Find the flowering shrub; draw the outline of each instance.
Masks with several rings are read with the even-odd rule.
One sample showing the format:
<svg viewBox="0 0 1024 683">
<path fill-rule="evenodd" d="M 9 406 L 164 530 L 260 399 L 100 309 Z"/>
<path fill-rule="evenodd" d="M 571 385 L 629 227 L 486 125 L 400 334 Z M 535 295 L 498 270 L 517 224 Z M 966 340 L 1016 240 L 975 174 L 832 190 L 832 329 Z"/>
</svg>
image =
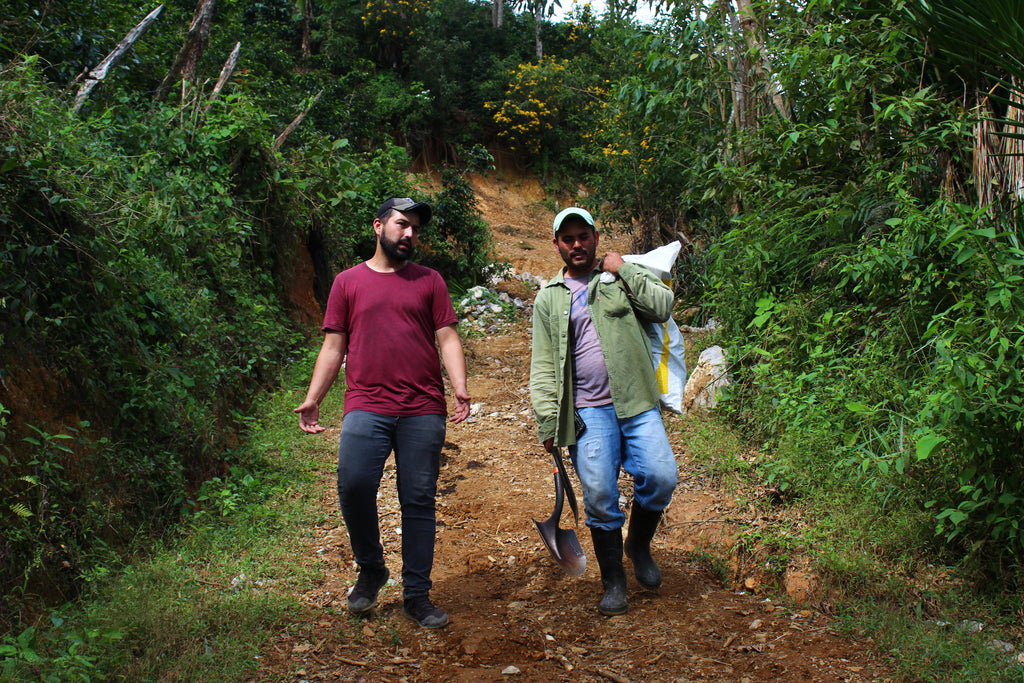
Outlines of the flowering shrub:
<svg viewBox="0 0 1024 683">
<path fill-rule="evenodd" d="M 429 11 L 431 5 L 430 1 L 416 0 L 375 1 L 371 0 L 366 2 L 362 18 L 364 25 L 377 30 L 381 39 L 399 39 L 411 36 L 418 17 L 423 16 Z"/>
<path fill-rule="evenodd" d="M 567 157 L 569 149 L 579 145 L 581 128 L 576 122 L 589 120 L 590 109 L 597 107 L 603 96 L 603 90 L 595 85 L 588 85 L 587 80 L 594 78 L 581 73 L 572 61 L 546 57 L 535 64 L 522 64 L 511 75 L 503 100 L 484 103 L 485 108 L 493 113 L 493 119 L 499 128 L 497 135 L 508 144 L 511 149 L 537 159 L 554 159 Z"/>
</svg>

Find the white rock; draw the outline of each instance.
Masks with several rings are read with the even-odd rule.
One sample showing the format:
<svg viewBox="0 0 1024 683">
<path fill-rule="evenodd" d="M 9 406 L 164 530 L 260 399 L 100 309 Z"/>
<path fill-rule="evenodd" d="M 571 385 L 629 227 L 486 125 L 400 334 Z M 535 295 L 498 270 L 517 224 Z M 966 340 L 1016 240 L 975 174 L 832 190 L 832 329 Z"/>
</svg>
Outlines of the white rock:
<svg viewBox="0 0 1024 683">
<path fill-rule="evenodd" d="M 1013 653 L 1015 649 L 1014 645 L 1008 642 L 996 639 L 990 640 L 990 646 L 995 650 L 1007 653 Z"/>
<path fill-rule="evenodd" d="M 961 630 L 971 633 L 978 633 L 985 629 L 985 625 L 981 622 L 973 620 L 964 620 L 960 622 L 959 626 Z"/>
<path fill-rule="evenodd" d="M 696 368 L 691 372 L 687 381 L 683 397 L 683 410 L 687 413 L 700 409 L 713 409 L 717 404 L 718 396 L 723 388 L 731 383 L 728 373 L 724 350 L 718 345 L 707 348 L 701 352 Z"/>
</svg>

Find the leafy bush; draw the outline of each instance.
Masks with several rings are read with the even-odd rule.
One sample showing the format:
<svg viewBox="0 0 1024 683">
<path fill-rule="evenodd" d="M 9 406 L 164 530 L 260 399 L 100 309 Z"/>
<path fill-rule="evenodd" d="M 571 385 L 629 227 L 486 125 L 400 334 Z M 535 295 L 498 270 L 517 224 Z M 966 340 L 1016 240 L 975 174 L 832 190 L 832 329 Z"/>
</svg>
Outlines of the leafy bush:
<svg viewBox="0 0 1024 683">
<path fill-rule="evenodd" d="M 462 284 L 475 284 L 481 279 L 484 268 L 492 262 L 492 246 L 490 230 L 481 217 L 476 196 L 466 176 L 467 170 L 445 166 L 441 174 L 442 188 L 439 194 L 433 198 L 434 219 L 420 235 L 423 254 L 421 261 L 425 264 L 435 268 L 448 278 Z M 491 155 L 478 148 L 466 154 L 468 160 L 475 159 L 480 171 L 492 166 Z"/>
<path fill-rule="evenodd" d="M 246 403 L 277 374 L 276 365 L 298 339 L 285 314 L 276 258 L 289 239 L 288 227 L 262 217 L 282 212 L 266 205 L 268 170 L 266 118 L 242 98 L 226 97 L 194 125 L 178 120 L 179 109 L 159 109 L 152 115 L 119 108 L 87 121 L 76 121 L 38 79 L 30 62 L 5 69 L 0 80 L 0 110 L 5 111 L 3 197 L 0 213 L 0 282 L 6 314 L 0 321 L 8 418 L 3 448 L 6 462 L 0 490 L 20 514 L 4 516 L 2 593 L 33 592 L 44 584 L 68 598 L 93 553 L 129 542 L 139 530 L 173 522 L 189 488 L 226 467 Z"/>
<path fill-rule="evenodd" d="M 1024 250 L 1022 246 L 1024 219 L 1019 209 L 1006 216 L 993 216 L 964 208 L 947 232 L 942 244 L 952 250 L 951 261 L 959 267 L 947 275 L 953 303 L 932 317 L 926 336 L 935 349 L 935 371 L 921 416 L 933 430 L 918 442 L 917 457 L 922 459 L 939 457 L 957 486 L 933 488 L 927 506 L 937 508 L 937 531 L 948 540 L 962 540 L 980 557 L 1024 557 L 1024 472 L 1019 455 L 1024 444 L 1024 377 L 1021 370 L 1024 347 Z"/>
</svg>

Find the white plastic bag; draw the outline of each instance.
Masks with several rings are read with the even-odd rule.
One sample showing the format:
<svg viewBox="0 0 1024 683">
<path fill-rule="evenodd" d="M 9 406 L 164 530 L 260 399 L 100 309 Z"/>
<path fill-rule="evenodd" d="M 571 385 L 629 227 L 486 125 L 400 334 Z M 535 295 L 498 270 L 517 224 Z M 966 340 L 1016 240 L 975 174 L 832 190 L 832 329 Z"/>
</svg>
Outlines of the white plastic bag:
<svg viewBox="0 0 1024 683">
<path fill-rule="evenodd" d="M 683 398 L 687 377 L 684 354 L 685 348 L 682 334 L 673 319 L 669 318 L 665 323 L 646 323 L 644 327 L 650 339 L 655 371 L 659 387 L 661 407 L 675 413 L 683 413 Z M 671 271 L 681 247 L 680 241 L 675 241 L 641 255 L 626 255 L 622 257 L 624 261 L 644 266 L 653 272 L 668 286 L 672 286 Z M 610 273 L 602 273 L 600 277 L 605 282 L 612 282 L 616 277 Z"/>
</svg>

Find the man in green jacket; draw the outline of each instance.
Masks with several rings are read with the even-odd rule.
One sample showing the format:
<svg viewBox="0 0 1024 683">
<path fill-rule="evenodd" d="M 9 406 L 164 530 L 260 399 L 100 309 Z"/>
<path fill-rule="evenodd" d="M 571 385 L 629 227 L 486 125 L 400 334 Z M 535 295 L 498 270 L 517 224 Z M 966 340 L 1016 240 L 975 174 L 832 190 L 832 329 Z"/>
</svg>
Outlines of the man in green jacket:
<svg viewBox="0 0 1024 683">
<path fill-rule="evenodd" d="M 546 448 L 567 446 L 582 486 L 587 526 L 590 530 L 605 592 L 598 609 L 607 616 L 625 613 L 627 606 L 623 548 L 632 561 L 637 580 L 651 590 L 661 585 L 661 573 L 650 553 L 650 543 L 677 482 L 676 464 L 660 414 L 659 395 L 649 340 L 641 323 L 666 321 L 670 316 L 674 294 L 658 277 L 642 266 L 624 262 L 619 254 L 607 251 L 599 268 L 596 257 L 599 239 L 591 213 L 576 207 L 563 210 L 554 218 L 554 244 L 566 265 L 537 295 L 534 306 L 530 389 L 540 440 Z M 634 494 L 627 539 L 623 545 L 622 528 L 626 517 L 619 505 L 618 480 L 620 469 L 633 476 Z M 578 434 L 574 413 L 583 419 L 583 432 Z"/>
</svg>

